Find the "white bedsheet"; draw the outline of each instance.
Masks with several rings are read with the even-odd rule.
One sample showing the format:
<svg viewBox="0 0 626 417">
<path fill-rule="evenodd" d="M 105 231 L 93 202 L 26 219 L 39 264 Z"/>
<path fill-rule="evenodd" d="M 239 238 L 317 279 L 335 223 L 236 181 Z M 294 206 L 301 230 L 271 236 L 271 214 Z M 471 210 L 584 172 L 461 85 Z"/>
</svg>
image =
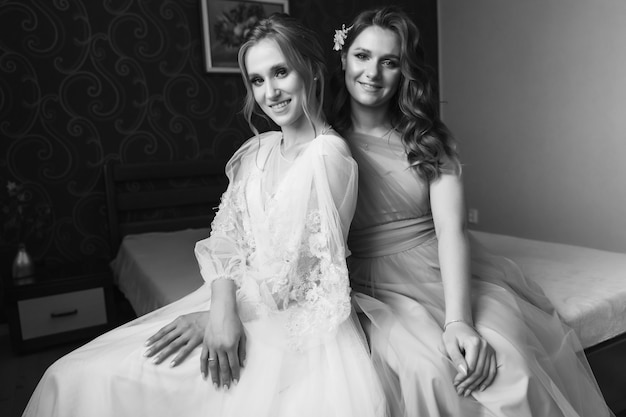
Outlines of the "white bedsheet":
<svg viewBox="0 0 626 417">
<path fill-rule="evenodd" d="M 473 235 L 493 253 L 504 256 L 516 262 L 527 276 L 541 286 L 556 308 L 562 319 L 577 332 L 582 344 L 586 348 L 626 332 L 626 254 L 616 253 L 575 246 L 525 239 L 502 235 L 473 231 Z"/>
<path fill-rule="evenodd" d="M 568 245 L 538 241 L 476 231 L 472 231 L 473 235 L 494 254 L 499 254 L 515 261 L 529 278 L 538 283 L 552 301 L 563 320 L 578 333 L 584 348 L 589 347 L 626 332 L 626 254 L 615 253 Z M 111 264 L 119 287 L 128 299 L 138 315 L 142 315 L 172 302 L 188 294 L 203 284 L 194 253 L 195 242 L 209 236 L 209 229 L 190 229 L 182 231 L 133 235 L 125 237 L 116 258 Z"/>
<path fill-rule="evenodd" d="M 204 282 L 200 274 L 197 261 L 194 252 L 195 243 L 209 236 L 210 229 L 190 229 L 173 232 L 158 232 L 126 236 L 123 240 L 117 255 L 111 264 L 116 282 L 119 288 L 129 301 L 137 315 L 143 315 L 179 299 L 200 287 Z"/>
</svg>

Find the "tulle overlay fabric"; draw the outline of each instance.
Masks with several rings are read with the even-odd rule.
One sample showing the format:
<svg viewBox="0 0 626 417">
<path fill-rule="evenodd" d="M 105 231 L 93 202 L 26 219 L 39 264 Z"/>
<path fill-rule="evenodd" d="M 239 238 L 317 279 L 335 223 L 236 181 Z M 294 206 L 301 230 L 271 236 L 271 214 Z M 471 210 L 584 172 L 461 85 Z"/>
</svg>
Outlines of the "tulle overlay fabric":
<svg viewBox="0 0 626 417">
<path fill-rule="evenodd" d="M 196 253 L 205 283 L 200 289 L 176 302 L 105 334 L 56 362 L 44 375 L 25 410 L 24 416 L 80 417 L 85 416 L 285 416 L 386 416 L 387 410 L 384 395 L 368 354 L 364 336 L 351 309 L 346 262 L 345 239 L 354 208 L 357 183 L 356 167 L 343 140 L 335 135 L 318 135 L 294 161 L 287 161 L 280 153 L 281 134 L 272 132 L 250 140 L 234 155 L 226 168 L 230 182 L 212 226 L 211 236 L 196 245 Z M 167 364 L 155 365 L 143 356 L 145 339 L 180 315 L 210 308 L 210 282 L 221 278 L 234 279 L 238 286 L 237 301 L 247 337 L 247 359 L 238 384 L 227 391 L 214 389 L 210 381 L 200 377 L 199 347 L 180 365 L 171 369 Z"/>
<path fill-rule="evenodd" d="M 385 388 L 393 416 L 470 416 L 595 417 L 612 415 L 604 402 L 575 333 L 561 323 L 551 304 L 538 286 L 524 277 L 517 265 L 508 259 L 491 255 L 469 236 L 472 254 L 472 303 L 475 326 L 496 351 L 498 372 L 495 382 L 484 391 L 477 391 L 468 397 L 459 397 L 451 383 L 457 371 L 445 353 L 441 339 L 445 312 L 443 288 L 439 266 L 437 242 L 430 210 L 428 185 L 407 167 L 399 138 L 395 135 L 383 138 L 354 134 L 347 138 L 359 167 L 359 192 L 357 208 L 349 239 L 352 255 L 348 260 L 356 309 L 368 316 L 371 322 L 370 342 L 373 360 Z M 445 160 L 442 169 L 447 174 L 457 174 L 459 169 Z"/>
</svg>

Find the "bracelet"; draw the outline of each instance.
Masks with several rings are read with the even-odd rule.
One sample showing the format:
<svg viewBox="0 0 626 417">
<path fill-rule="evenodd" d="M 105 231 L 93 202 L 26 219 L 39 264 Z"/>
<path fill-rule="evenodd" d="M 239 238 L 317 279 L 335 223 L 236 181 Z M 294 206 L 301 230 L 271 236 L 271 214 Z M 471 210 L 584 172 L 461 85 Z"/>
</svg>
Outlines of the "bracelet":
<svg viewBox="0 0 626 417">
<path fill-rule="evenodd" d="M 463 323 L 473 328 L 474 328 L 474 326 L 463 319 L 455 319 L 457 320 L 452 320 L 445 323 L 443 327 L 444 333 L 449 325 L 453 323 L 457 323 L 458 322 Z"/>
</svg>

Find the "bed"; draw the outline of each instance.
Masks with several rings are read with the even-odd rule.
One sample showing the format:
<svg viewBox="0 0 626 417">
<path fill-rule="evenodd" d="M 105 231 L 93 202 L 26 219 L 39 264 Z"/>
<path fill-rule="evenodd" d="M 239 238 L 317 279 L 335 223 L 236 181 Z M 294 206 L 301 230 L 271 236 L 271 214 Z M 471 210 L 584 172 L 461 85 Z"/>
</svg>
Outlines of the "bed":
<svg viewBox="0 0 626 417">
<path fill-rule="evenodd" d="M 110 244 L 114 258 L 111 262 L 115 283 L 138 316 L 145 314 L 178 299 L 199 287 L 202 283 L 193 249 L 196 241 L 208 236 L 212 219 L 228 182 L 224 172 L 226 160 L 130 164 L 107 163 L 104 170 L 108 218 L 110 234 Z"/>
<path fill-rule="evenodd" d="M 116 254 L 111 264 L 117 285 L 139 316 L 177 300 L 203 284 L 193 252 L 195 243 L 209 235 L 211 219 L 228 182 L 223 174 L 224 162 L 205 162 L 129 165 L 108 165 L 105 171 L 112 248 Z M 515 261 L 528 277 L 540 285 L 554 304 L 562 319 L 578 333 L 589 361 L 607 401 L 616 413 L 626 411 L 626 254 L 615 253 L 574 246 L 482 232 L 472 231 L 473 235 L 493 253 L 505 256 Z M 188 210 L 194 206 L 200 211 L 199 215 Z M 165 183 L 166 189 L 159 188 L 155 183 Z"/>
<path fill-rule="evenodd" d="M 586 355 L 607 402 L 616 414 L 626 412 L 626 254 L 603 251 L 581 247 L 520 238 L 503 235 L 472 231 L 473 235 L 494 254 L 499 254 L 515 261 L 527 277 L 538 283 L 552 302 L 563 320 L 576 331 L 585 350 Z"/>
</svg>

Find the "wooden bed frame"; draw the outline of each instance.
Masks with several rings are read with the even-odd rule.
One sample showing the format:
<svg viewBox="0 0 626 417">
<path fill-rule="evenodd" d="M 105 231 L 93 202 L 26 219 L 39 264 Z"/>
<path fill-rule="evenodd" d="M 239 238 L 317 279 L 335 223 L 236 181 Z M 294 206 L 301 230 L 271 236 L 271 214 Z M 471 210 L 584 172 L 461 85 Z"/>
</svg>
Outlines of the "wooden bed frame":
<svg viewBox="0 0 626 417">
<path fill-rule="evenodd" d="M 617 416 L 626 416 L 626 332 L 611 339 L 591 347 L 585 349 L 585 353 L 602 392 L 608 405 Z"/>
<path fill-rule="evenodd" d="M 105 184 L 110 236 L 111 253 L 114 257 L 122 239 L 125 235 L 159 231 L 170 231 L 210 226 L 222 194 L 226 190 L 228 182 L 225 172 L 226 161 L 188 161 L 157 163 L 147 163 L 123 165 L 111 162 L 105 165 Z"/>
<path fill-rule="evenodd" d="M 190 161 L 184 162 L 150 163 L 122 165 L 111 162 L 105 166 L 105 180 L 111 243 L 111 249 L 114 256 L 124 235 L 158 231 L 171 231 L 189 228 L 204 228 L 209 226 L 221 197 L 227 186 L 228 182 L 224 172 L 226 161 Z M 618 416 L 626 416 L 626 333 L 612 339 L 586 349 L 585 353 L 607 402 L 611 408 Z M 186 209 L 196 209 L 195 213 Z"/>
</svg>

